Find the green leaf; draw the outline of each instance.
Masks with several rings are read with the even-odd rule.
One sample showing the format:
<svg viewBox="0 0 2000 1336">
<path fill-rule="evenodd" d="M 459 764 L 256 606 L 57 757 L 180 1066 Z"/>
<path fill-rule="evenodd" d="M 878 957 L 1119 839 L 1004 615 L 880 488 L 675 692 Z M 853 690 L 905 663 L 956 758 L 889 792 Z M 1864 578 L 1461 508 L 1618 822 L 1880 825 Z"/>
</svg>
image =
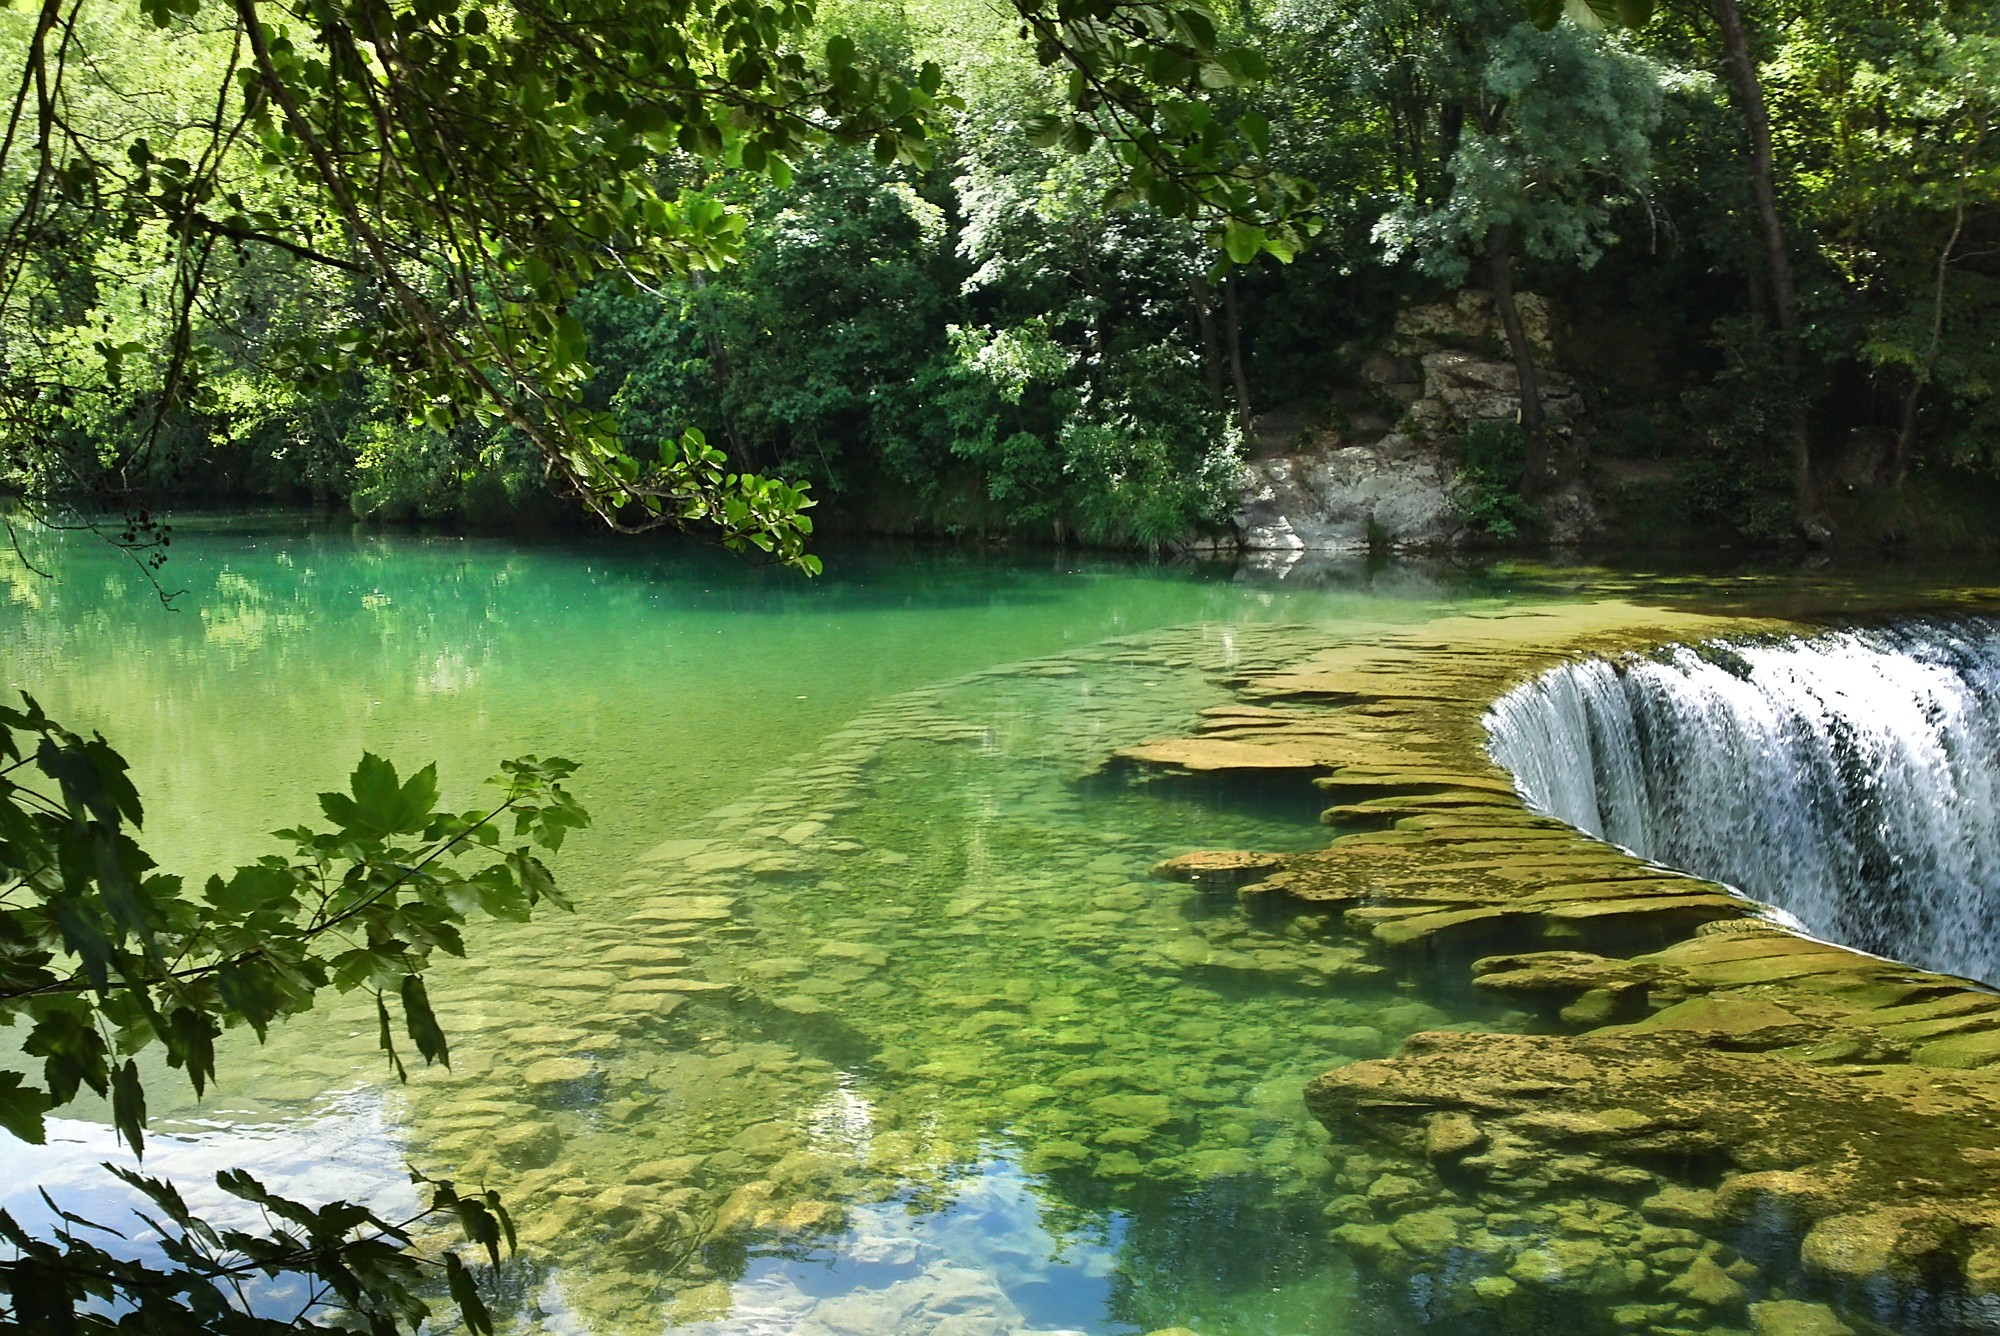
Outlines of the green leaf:
<svg viewBox="0 0 2000 1336">
<path fill-rule="evenodd" d="M 334 793 L 320 794 L 321 810 L 347 833 L 370 839 L 421 831 L 428 822 L 437 799 L 436 765 L 428 765 L 405 783 L 400 783 L 394 765 L 380 757 L 368 752 L 350 777 L 351 797 Z"/>
<path fill-rule="evenodd" d="M 498 1222 L 510 1255 L 517 1251 L 517 1238 L 514 1222 L 498 1191 L 489 1190 L 484 1195 L 484 1201 L 489 1211 Z"/>
<path fill-rule="evenodd" d="M 1225 225 L 1223 241 L 1225 252 L 1231 261 L 1240 265 L 1248 264 L 1256 258 L 1263 243 L 1263 236 L 1261 230 L 1231 218 Z"/>
<path fill-rule="evenodd" d="M 1081 121 L 1073 121 L 1065 125 L 1059 137 L 1060 146 L 1067 152 L 1079 155 L 1087 151 L 1096 142 L 1097 133 L 1091 126 Z"/>
<path fill-rule="evenodd" d="M 494 1328 L 491 1314 L 479 1293 L 470 1273 L 455 1253 L 446 1252 L 444 1257 L 449 1289 L 452 1297 L 459 1307 L 466 1326 L 476 1336 L 492 1336 Z"/>
<path fill-rule="evenodd" d="M 113 944 L 100 918 L 93 913 L 82 895 L 68 891 L 49 897 L 46 905 L 60 932 L 64 948 L 79 958 L 92 987 L 102 993 L 110 988 L 110 968 L 114 958 Z"/>
<path fill-rule="evenodd" d="M 400 1081 L 407 1082 L 407 1072 L 395 1048 L 390 1017 L 384 994 L 379 990 L 375 993 L 378 1023 L 378 1046 L 387 1055 Z"/>
<path fill-rule="evenodd" d="M 238 918 L 263 910 L 283 911 L 295 907 L 300 883 L 297 875 L 288 869 L 256 865 L 238 868 L 226 884 L 220 877 L 211 877 L 204 891 L 204 898 L 221 913 Z"/>
<path fill-rule="evenodd" d="M 1270 129 L 1268 118 L 1253 110 L 1244 113 L 1238 117 L 1236 124 L 1238 130 L 1256 153 L 1262 155 L 1268 152 Z"/>
<path fill-rule="evenodd" d="M 0 1070 L 0 1127 L 21 1141 L 34 1145 L 45 1144 L 44 1115 L 55 1106 L 47 1093 L 37 1088 L 24 1085 L 25 1079 L 21 1073 Z"/>
<path fill-rule="evenodd" d="M 1053 148 L 1061 141 L 1066 125 L 1065 119 L 1049 114 L 1037 114 L 1026 119 L 1022 124 L 1022 132 L 1032 145 L 1039 148 Z"/>
<path fill-rule="evenodd" d="M 60 1006 L 45 1007 L 20 1047 L 23 1053 L 43 1059 L 43 1073 L 54 1107 L 70 1103 L 83 1085 L 102 1095 L 108 1088 L 106 1045 L 85 1005 L 64 1001 Z"/>
<path fill-rule="evenodd" d="M 400 991 L 404 1010 L 407 1030 L 419 1053 L 427 1063 L 442 1063 L 449 1068 L 449 1053 L 447 1040 L 430 1005 L 422 976 L 414 973 L 403 978 Z"/>
<path fill-rule="evenodd" d="M 163 1037 L 168 1047 L 170 1066 L 185 1067 L 198 1096 L 204 1092 L 206 1084 L 214 1075 L 214 1040 L 220 1029 L 211 1017 L 191 1007 L 182 1006 L 169 1013 L 166 1032 Z"/>
<path fill-rule="evenodd" d="M 145 1095 L 135 1060 L 128 1060 L 112 1071 L 111 1088 L 114 1124 L 136 1156 L 143 1157 L 144 1151 L 143 1131 L 147 1116 Z"/>
</svg>

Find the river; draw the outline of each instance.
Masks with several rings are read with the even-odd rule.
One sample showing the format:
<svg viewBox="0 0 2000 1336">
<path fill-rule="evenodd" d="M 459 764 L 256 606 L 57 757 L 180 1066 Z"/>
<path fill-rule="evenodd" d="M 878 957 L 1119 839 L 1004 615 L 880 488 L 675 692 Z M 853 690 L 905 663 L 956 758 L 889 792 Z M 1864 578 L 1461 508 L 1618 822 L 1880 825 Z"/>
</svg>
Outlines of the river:
<svg viewBox="0 0 2000 1336">
<path fill-rule="evenodd" d="M 562 753 L 583 765 L 572 787 L 596 818 L 553 865 L 577 911 L 475 932 L 469 959 L 437 968 L 431 988 L 455 1061 L 397 1087 L 374 1048 L 373 1014 L 337 1005 L 221 1054 L 222 1083 L 200 1105 L 159 1075 L 149 1166 L 189 1180 L 241 1161 L 294 1193 L 398 1199 L 402 1162 L 502 1188 L 522 1221 L 524 1257 L 506 1273 L 507 1318 L 536 1330 L 776 1333 L 1383 1333 L 1406 1329 L 1409 1308 L 1372 1293 L 1327 1236 L 1327 1133 L 1303 1111 L 1303 1083 L 1330 1067 L 1387 1053 L 1419 1029 L 1527 1029 L 1529 1016 L 1386 969 L 1324 920 L 1149 876 L 1160 860 L 1197 848 L 1304 849 L 1326 842 L 1318 795 L 1302 783 L 1243 789 L 1135 782 L 1099 770 L 1115 748 L 1178 733 L 1229 696 L 1227 678 L 1327 639 L 1357 640 L 1453 612 L 1495 613 L 1569 596 L 1598 577 L 1357 561 L 1258 573 L 1041 553 L 1012 557 L 941 548 L 831 548 L 818 581 L 685 547 L 393 535 L 272 517 L 186 527 L 161 578 L 182 595 L 164 609 L 122 556 L 86 539 L 34 538 L 29 555 L 49 578 L 4 562 L 6 678 L 75 726 L 101 729 L 130 759 L 147 804 L 146 845 L 170 870 L 197 875 L 256 856 L 370 749 L 411 768 L 433 759 L 458 806 L 509 755 Z M 86 1212 L 118 1209 L 95 1162 L 115 1153 L 86 1109 L 41 1152 L 12 1147 L 0 1205 L 33 1219 L 36 1184 Z"/>
</svg>

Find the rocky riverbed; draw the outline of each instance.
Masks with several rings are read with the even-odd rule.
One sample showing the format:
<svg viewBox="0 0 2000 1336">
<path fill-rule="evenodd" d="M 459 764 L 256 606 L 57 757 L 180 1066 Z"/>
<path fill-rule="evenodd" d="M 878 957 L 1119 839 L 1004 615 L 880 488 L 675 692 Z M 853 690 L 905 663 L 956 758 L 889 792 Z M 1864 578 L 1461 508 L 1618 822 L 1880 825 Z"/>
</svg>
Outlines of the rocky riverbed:
<svg viewBox="0 0 2000 1336">
<path fill-rule="evenodd" d="M 1539 1034 L 1414 1034 L 1394 1056 L 1339 1066 L 1311 1082 L 1305 1099 L 1334 1137 L 1333 1235 L 1415 1311 L 1452 1329 L 1784 1334 L 2000 1331 L 2000 998 L 1971 984 L 1796 935 L 1724 887 L 1650 865 L 1524 808 L 1485 753 L 1479 719 L 1485 703 L 1536 672 L 1572 656 L 1798 627 L 1826 614 L 1837 598 L 1787 609 L 1798 622 L 1723 618 L 1613 600 L 1501 619 L 1455 617 L 1367 644 L 1331 647 L 1270 672 L 1240 674 L 1234 704 L 1211 711 L 1200 733 L 1125 750 L 1121 763 L 1179 775 L 1311 774 L 1336 802 L 1328 818 L 1351 826 L 1325 850 L 1262 860 L 1220 853 L 1177 860 L 1165 874 L 1235 880 L 1246 901 L 1279 900 L 1326 913 L 1396 969 L 1446 976 L 1534 1011 Z"/>
</svg>

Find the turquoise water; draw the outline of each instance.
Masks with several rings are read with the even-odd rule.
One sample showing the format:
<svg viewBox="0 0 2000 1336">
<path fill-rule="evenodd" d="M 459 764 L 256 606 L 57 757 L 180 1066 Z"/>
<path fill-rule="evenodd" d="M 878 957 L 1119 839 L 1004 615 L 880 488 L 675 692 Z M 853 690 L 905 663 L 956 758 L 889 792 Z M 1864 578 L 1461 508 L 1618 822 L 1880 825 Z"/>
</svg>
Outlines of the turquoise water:
<svg viewBox="0 0 2000 1336">
<path fill-rule="evenodd" d="M 126 751 L 148 803 L 147 844 L 172 871 L 201 872 L 263 852 L 262 832 L 306 818 L 366 748 L 412 766 L 434 758 L 458 802 L 507 755 L 561 753 L 583 764 L 574 786 L 597 820 L 555 866 L 578 912 L 475 934 L 471 960 L 439 969 L 432 987 L 455 1063 L 396 1088 L 373 1051 L 372 1019 L 334 1007 L 223 1055 L 223 1086 L 201 1107 L 161 1086 L 155 1170 L 198 1176 L 228 1155 L 307 1193 L 395 1193 L 402 1159 L 506 1190 L 524 1224 L 525 1256 L 506 1277 L 509 1319 L 531 1329 L 690 1332 L 1225 1333 L 1394 1330 L 1326 1237 L 1327 1144 L 1298 1101 L 1305 1079 L 1439 1025 L 1509 1026 L 1521 1019 L 1423 996 L 1307 915 L 1250 915 L 1234 898 L 1148 877 L 1158 860 L 1198 847 L 1305 848 L 1325 839 L 1310 789 L 1227 791 L 1123 780 L 1098 769 L 1116 747 L 1185 731 L 1235 674 L 1319 643 L 1515 597 L 1475 575 L 1407 566 L 1332 566 L 1290 579 L 1049 555 L 1014 560 L 939 549 L 834 549 L 818 582 L 698 550 L 384 536 L 271 520 L 183 531 L 166 574 L 179 610 L 162 610 L 118 556 L 88 542 L 41 538 L 29 554 L 49 580 L 2 560 L 6 679 Z M 109 1151 L 101 1127 L 75 1120 L 46 1154 L 9 1153 L 73 1199 L 105 1201 L 90 1165 Z"/>
</svg>

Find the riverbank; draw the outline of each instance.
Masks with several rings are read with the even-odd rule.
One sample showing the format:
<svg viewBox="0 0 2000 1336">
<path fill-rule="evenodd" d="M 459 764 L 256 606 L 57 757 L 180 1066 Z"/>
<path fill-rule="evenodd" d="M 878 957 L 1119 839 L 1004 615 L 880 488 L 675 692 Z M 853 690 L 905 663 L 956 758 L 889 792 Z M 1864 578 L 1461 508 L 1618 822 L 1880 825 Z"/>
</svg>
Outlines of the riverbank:
<svg viewBox="0 0 2000 1336">
<path fill-rule="evenodd" d="M 1480 715 L 1506 690 L 1563 661 L 1717 637 L 1804 630 L 1855 614 L 1838 589 L 1789 600 L 1783 616 L 1718 616 L 1614 598 L 1493 617 L 1454 614 L 1371 643 L 1334 646 L 1232 681 L 1236 702 L 1210 711 L 1195 735 L 1124 749 L 1118 765 L 1209 780 L 1308 774 L 1334 801 L 1325 818 L 1345 830 L 1326 850 L 1268 860 L 1172 859 L 1163 876 L 1239 881 L 1246 901 L 1280 900 L 1341 927 L 1402 973 L 1472 988 L 1535 1010 L 1542 1032 L 1518 1035 L 1447 1032 L 1413 1035 L 1395 1057 L 1336 1067 L 1308 1085 L 1308 1107 L 1349 1152 L 1336 1155 L 1335 1237 L 1427 1317 L 1476 1314 L 1520 1331 L 1561 1316 L 1608 1330 L 1807 1332 L 1994 1329 L 2000 1313 L 2000 998 L 1971 984 L 1796 935 L 1720 885 L 1658 868 L 1527 809 L 1487 753 Z M 1986 593 L 1931 594 L 1932 605 L 1991 606 Z M 1745 587 L 1744 609 L 1777 602 Z"/>
</svg>

